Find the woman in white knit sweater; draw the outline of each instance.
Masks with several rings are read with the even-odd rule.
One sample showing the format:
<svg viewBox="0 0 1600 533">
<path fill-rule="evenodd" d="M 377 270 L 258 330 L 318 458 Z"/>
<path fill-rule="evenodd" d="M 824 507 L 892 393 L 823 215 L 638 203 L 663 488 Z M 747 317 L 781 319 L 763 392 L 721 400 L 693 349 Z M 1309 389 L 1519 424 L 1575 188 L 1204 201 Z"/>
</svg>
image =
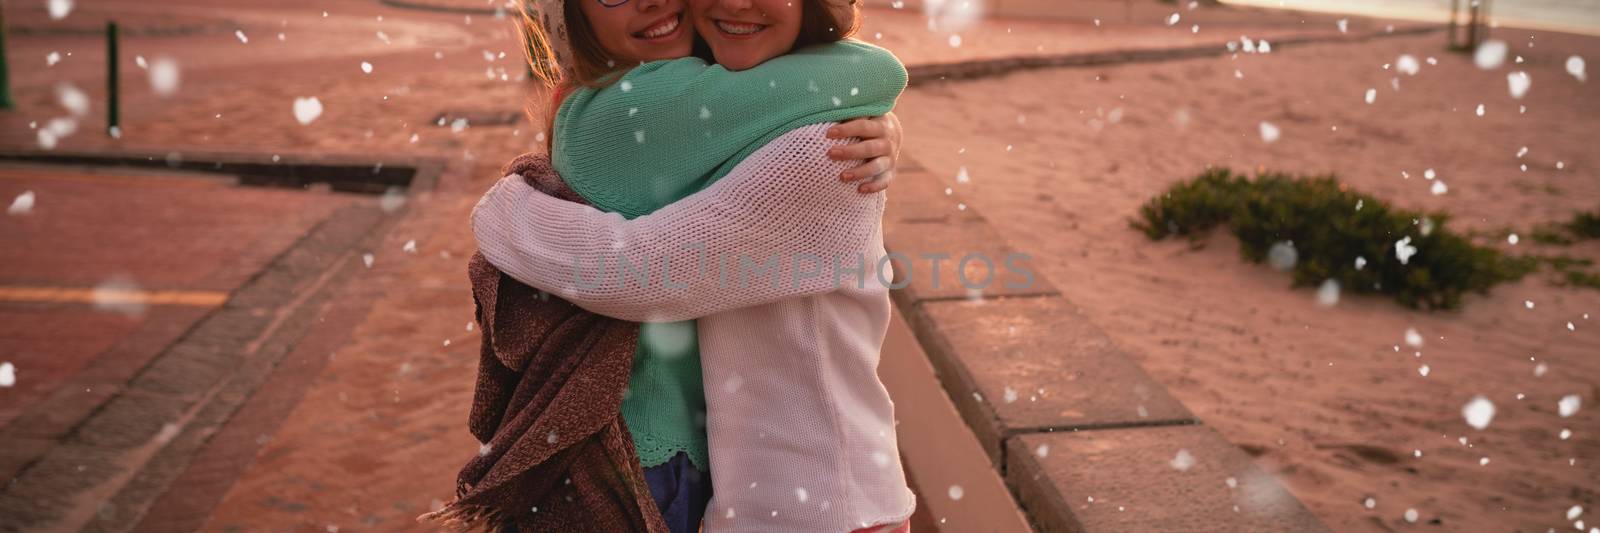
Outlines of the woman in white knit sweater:
<svg viewBox="0 0 1600 533">
<path fill-rule="evenodd" d="M 894 431 L 893 406 L 875 371 L 890 312 L 887 284 L 893 275 L 884 257 L 881 227 L 883 195 L 865 193 L 835 177 L 864 170 L 826 156 L 846 143 L 829 137 L 830 123 L 797 128 L 765 144 L 704 190 L 634 220 L 544 196 L 516 176 L 508 176 L 483 197 L 473 215 L 474 230 L 485 258 L 510 276 L 601 314 L 633 321 L 663 322 L 698 318 L 714 491 L 705 526 L 708 531 L 813 531 L 904 530 L 915 503 L 901 471 Z M 734 70 L 752 67 L 792 48 L 803 4 L 781 0 L 734 2 L 694 0 L 693 18 L 720 64 Z M 619 277 L 596 284 L 580 277 L 574 266 L 617 264 L 620 260 L 640 263 L 655 278 L 638 284 Z"/>
</svg>

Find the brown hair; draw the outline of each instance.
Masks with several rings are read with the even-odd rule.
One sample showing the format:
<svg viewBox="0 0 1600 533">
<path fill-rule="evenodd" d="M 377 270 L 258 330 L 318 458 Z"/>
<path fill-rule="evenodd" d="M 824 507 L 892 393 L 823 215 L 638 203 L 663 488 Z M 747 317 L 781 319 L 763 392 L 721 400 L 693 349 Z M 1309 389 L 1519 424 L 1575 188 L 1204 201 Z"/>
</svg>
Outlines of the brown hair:
<svg viewBox="0 0 1600 533">
<path fill-rule="evenodd" d="M 520 3 L 520 20 L 516 26 L 524 47 L 525 57 L 531 74 L 545 85 L 549 98 L 546 105 L 539 105 L 537 97 L 525 107 L 525 112 L 534 123 L 544 124 L 546 150 L 550 149 L 554 119 L 561 100 L 577 86 L 593 86 L 602 85 L 607 75 L 615 71 L 615 63 L 605 57 L 603 49 L 581 9 L 573 4 L 562 10 L 570 45 L 570 65 L 561 65 L 557 58 L 551 36 L 546 33 L 535 12 L 531 9 L 533 1 L 525 0 Z"/>
<path fill-rule="evenodd" d="M 812 45 L 836 42 L 852 36 L 859 30 L 860 20 L 860 8 L 858 0 L 802 0 L 802 19 L 799 34 L 792 50 Z"/>
</svg>

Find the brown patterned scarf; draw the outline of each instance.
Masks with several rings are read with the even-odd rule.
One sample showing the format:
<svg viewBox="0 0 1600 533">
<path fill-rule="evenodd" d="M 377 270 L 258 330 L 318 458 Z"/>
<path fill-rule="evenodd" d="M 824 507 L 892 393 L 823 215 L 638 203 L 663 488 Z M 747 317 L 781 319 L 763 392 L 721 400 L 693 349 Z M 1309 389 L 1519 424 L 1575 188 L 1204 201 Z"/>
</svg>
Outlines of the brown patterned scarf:
<svg viewBox="0 0 1600 533">
<path fill-rule="evenodd" d="M 633 444 L 620 412 L 621 398 L 629 380 L 640 325 L 598 315 L 508 277 L 475 252 L 467 266 L 482 335 L 479 370 L 468 428 L 483 446 L 458 474 L 456 498 L 441 510 L 418 516 L 418 521 L 437 521 L 456 531 L 668 532 L 650 492 Z M 543 155 L 526 154 L 506 165 L 503 175 L 519 174 L 542 193 L 583 204 L 582 198 L 568 188 Z"/>
</svg>

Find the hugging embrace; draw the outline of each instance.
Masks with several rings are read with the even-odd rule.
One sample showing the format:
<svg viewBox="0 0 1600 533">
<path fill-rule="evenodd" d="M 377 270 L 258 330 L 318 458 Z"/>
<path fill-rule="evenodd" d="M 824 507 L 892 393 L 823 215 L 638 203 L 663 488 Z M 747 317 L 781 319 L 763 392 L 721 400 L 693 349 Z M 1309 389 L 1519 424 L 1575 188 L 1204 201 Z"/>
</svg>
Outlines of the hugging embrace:
<svg viewBox="0 0 1600 533">
<path fill-rule="evenodd" d="M 460 529 L 524 532 L 903 532 L 915 505 L 899 460 L 892 403 L 876 372 L 892 309 L 885 283 L 837 283 L 833 276 L 796 276 L 794 257 L 862 257 L 870 281 L 893 279 L 882 243 L 881 219 L 900 139 L 898 120 L 889 112 L 908 81 L 902 64 L 881 48 L 850 39 L 861 17 L 855 0 L 520 0 L 523 4 L 522 35 L 530 65 L 552 94 L 547 153 L 519 156 L 474 208 L 471 221 L 479 249 L 468 265 L 483 343 L 469 427 L 482 446 L 458 475 L 455 500 L 422 518 Z M 737 284 L 706 275 L 704 256 L 773 258 L 779 284 Z M 573 267 L 620 257 L 662 274 L 637 284 L 620 275 L 577 283 Z"/>
</svg>

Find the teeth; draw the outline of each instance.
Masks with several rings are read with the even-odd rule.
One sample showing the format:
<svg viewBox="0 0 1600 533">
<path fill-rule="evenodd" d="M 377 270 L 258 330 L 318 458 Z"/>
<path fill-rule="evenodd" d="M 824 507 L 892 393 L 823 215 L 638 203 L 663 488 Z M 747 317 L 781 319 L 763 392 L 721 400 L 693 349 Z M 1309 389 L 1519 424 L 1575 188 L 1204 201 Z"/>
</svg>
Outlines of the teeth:
<svg viewBox="0 0 1600 533">
<path fill-rule="evenodd" d="M 679 18 L 675 17 L 665 23 L 645 32 L 643 35 L 646 38 L 654 38 L 664 36 L 676 30 L 679 24 Z"/>
<path fill-rule="evenodd" d="M 766 28 L 758 24 L 744 24 L 732 23 L 724 21 L 716 21 L 716 23 L 721 30 L 727 33 L 737 35 L 743 35 L 754 34 Z"/>
</svg>

